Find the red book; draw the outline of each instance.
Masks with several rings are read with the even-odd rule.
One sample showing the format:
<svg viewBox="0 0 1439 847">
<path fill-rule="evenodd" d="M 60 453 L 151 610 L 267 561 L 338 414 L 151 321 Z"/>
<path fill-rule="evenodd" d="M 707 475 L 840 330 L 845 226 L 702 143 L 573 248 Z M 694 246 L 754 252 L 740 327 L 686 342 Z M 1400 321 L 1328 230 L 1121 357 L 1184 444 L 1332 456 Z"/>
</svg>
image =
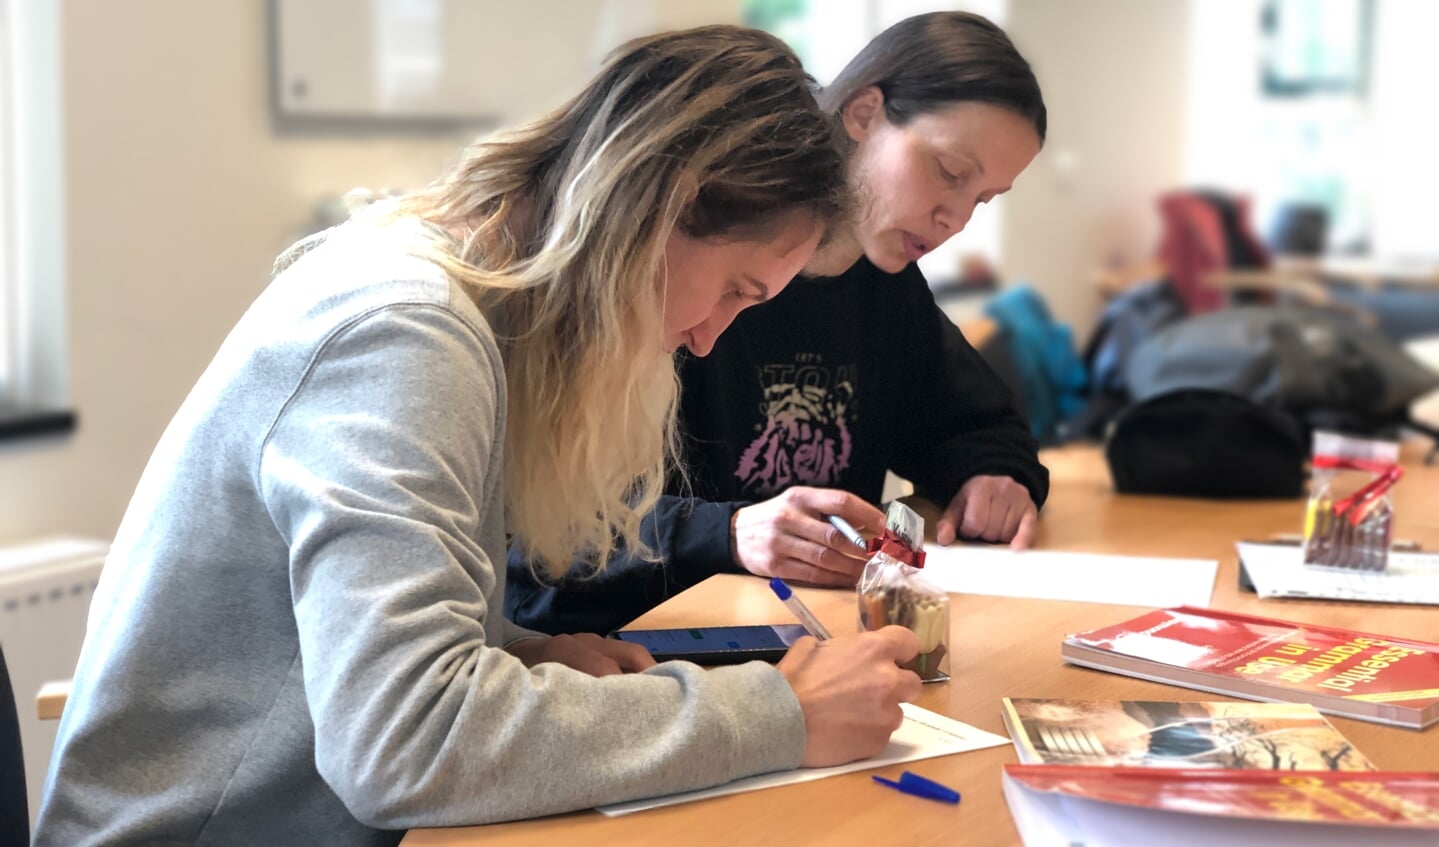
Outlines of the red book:
<svg viewBox="0 0 1439 847">
<path fill-rule="evenodd" d="M 1430 846 L 1439 842 L 1439 774 L 1409 773 L 1254 770 L 1216 770 L 1011 764 L 1004 767 L 1003 789 L 1011 814 L 1025 844 L 1082 844 L 1088 847 L 1125 847 L 1155 844 L 1177 847 L 1250 844 L 1323 846 L 1334 845 Z"/>
<path fill-rule="evenodd" d="M 1325 713 L 1411 728 L 1423 728 L 1439 720 L 1439 644 L 1184 606 L 1165 610 L 1157 610 L 1120 624 L 1066 637 L 1062 649 L 1062 657 L 1073 664 L 1235 697 L 1272 702 L 1306 702 Z"/>
</svg>

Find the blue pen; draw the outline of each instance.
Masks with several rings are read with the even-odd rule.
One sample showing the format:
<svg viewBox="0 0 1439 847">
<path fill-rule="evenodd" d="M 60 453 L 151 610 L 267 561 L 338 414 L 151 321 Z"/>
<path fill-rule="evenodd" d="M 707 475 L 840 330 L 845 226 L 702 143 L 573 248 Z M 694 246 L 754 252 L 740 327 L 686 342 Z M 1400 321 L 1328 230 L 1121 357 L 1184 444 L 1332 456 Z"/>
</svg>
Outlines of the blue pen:
<svg viewBox="0 0 1439 847">
<path fill-rule="evenodd" d="M 770 586 L 779 599 L 785 604 L 806 629 L 811 636 L 820 641 L 827 640 L 831 637 L 825 628 L 799 598 L 793 594 L 792 590 L 780 577 L 770 579 Z"/>
<path fill-rule="evenodd" d="M 867 549 L 867 545 L 864 538 L 854 527 L 841 517 L 837 515 L 831 515 L 827 517 L 828 522 L 842 533 L 851 542 L 862 549 Z"/>
<path fill-rule="evenodd" d="M 958 804 L 961 798 L 959 793 L 943 785 L 908 771 L 904 771 L 897 782 L 878 775 L 871 777 L 874 781 L 910 795 L 936 800 L 951 804 Z"/>
</svg>

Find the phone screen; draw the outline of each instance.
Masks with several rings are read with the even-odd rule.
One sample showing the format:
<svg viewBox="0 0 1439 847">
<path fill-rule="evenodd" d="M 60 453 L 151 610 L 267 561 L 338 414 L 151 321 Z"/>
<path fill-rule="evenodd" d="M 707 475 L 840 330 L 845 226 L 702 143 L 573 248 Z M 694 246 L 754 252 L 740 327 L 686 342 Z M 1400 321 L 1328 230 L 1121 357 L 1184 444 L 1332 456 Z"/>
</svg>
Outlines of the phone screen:
<svg viewBox="0 0 1439 847">
<path fill-rule="evenodd" d="M 795 641 L 807 634 L 802 625 L 777 625 L 687 628 L 681 629 L 633 630 L 619 631 L 613 634 L 616 638 L 645 646 L 657 661 L 680 659 L 703 664 L 722 664 L 746 662 L 751 660 L 778 661 Z"/>
</svg>

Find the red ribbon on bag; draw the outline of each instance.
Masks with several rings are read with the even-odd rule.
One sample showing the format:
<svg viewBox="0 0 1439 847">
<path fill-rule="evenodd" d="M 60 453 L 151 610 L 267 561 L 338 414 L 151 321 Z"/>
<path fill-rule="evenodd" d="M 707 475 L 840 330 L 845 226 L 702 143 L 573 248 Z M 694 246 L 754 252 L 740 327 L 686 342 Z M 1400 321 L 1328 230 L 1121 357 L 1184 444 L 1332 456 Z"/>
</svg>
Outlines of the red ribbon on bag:
<svg viewBox="0 0 1439 847">
<path fill-rule="evenodd" d="M 925 552 L 921 549 L 912 548 L 887 526 L 882 535 L 869 539 L 867 546 L 867 552 L 872 556 L 879 551 L 895 559 L 917 569 L 923 568 L 925 559 Z"/>
<path fill-rule="evenodd" d="M 1318 455 L 1313 458 L 1314 469 L 1339 470 L 1359 470 L 1376 474 L 1377 478 L 1334 505 L 1334 514 L 1345 517 L 1355 527 L 1366 518 L 1376 503 L 1403 475 L 1403 470 L 1396 464 L 1384 461 L 1352 459 L 1329 455 Z"/>
</svg>

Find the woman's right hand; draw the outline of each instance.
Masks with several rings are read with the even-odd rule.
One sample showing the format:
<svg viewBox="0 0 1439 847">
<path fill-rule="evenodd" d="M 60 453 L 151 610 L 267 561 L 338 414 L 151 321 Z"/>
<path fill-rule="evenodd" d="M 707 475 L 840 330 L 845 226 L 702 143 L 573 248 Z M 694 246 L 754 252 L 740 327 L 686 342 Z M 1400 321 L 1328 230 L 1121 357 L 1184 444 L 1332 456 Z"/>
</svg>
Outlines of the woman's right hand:
<svg viewBox="0 0 1439 847">
<path fill-rule="evenodd" d="M 800 639 L 777 665 L 799 699 L 807 732 L 803 767 L 825 767 L 876 756 L 887 746 L 890 736 L 904 720 L 899 703 L 915 701 L 921 692 L 921 682 L 916 674 L 898 666 L 916 657 L 920 646 L 914 633 L 904 627 L 888 626 L 879 630 L 819 642 L 809 637 Z"/>
<path fill-rule="evenodd" d="M 877 534 L 885 525 L 885 514 L 856 495 L 845 490 L 795 486 L 768 500 L 738 509 L 731 518 L 731 547 L 734 561 L 752 574 L 820 585 L 852 587 L 857 583 L 869 557 L 865 549 L 856 546 L 826 520 L 827 514 L 842 517 L 858 530 L 867 530 Z"/>
</svg>

